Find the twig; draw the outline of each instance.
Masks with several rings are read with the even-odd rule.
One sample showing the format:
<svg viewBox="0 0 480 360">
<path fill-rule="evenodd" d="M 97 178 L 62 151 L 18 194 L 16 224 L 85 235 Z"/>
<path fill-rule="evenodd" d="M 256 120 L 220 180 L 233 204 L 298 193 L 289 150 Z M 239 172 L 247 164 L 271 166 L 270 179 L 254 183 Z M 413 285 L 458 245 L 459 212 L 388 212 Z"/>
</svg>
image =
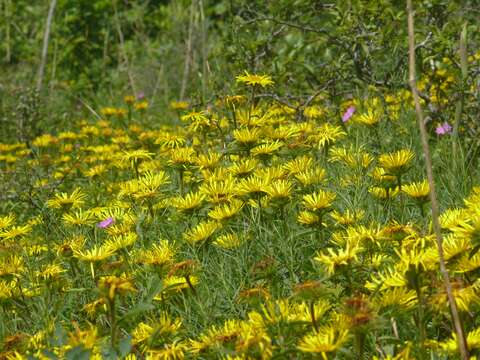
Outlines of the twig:
<svg viewBox="0 0 480 360">
<path fill-rule="evenodd" d="M 452 151 L 455 159 L 457 158 L 458 146 L 458 140 L 459 142 L 458 134 L 464 105 L 464 101 L 465 85 L 468 74 L 467 42 L 467 22 L 463 26 L 460 37 L 459 48 L 460 57 L 461 63 L 460 65 L 461 69 L 461 88 L 459 94 L 459 98 L 456 107 L 453 127 L 452 140 Z"/>
<path fill-rule="evenodd" d="M 180 101 L 184 99 L 185 92 L 189 74 L 191 58 L 193 37 L 194 17 L 194 6 L 195 2 L 193 0 L 190 6 L 190 16 L 189 21 L 188 36 L 186 44 L 185 62 L 184 64 L 183 75 L 180 92 L 180 97 L 179 95 Z"/>
<path fill-rule="evenodd" d="M 124 60 L 131 89 L 131 90 L 135 96 L 137 93 L 133 75 L 131 71 L 128 57 L 125 46 L 124 40 L 124 36 L 122 31 L 118 14 L 117 4 L 117 0 L 114 0 L 113 3 L 115 23 L 120 43 L 121 52 L 124 59 Z"/>
<path fill-rule="evenodd" d="M 50 33 L 54 13 L 56 5 L 56 0 L 51 0 L 48 15 L 47 17 L 45 30 L 44 34 L 42 52 L 40 65 L 38 70 L 36 90 L 40 92 L 43 82 L 44 74 L 47 58 Z"/>
<path fill-rule="evenodd" d="M 465 336 L 452 290 L 451 284 L 448 271 L 446 267 L 443 249 L 443 243 L 439 219 L 439 212 L 433 175 L 432 164 L 426 130 L 416 82 L 415 59 L 414 17 L 412 6 L 412 0 L 407 0 L 408 28 L 409 60 L 409 83 L 412 93 L 415 105 L 415 109 L 419 126 L 425 161 L 427 176 L 430 188 L 430 200 L 432 212 L 432 220 L 439 256 L 440 270 L 443 277 L 443 281 L 447 294 L 457 338 L 458 346 L 462 360 L 469 360 L 469 355 Z"/>
</svg>

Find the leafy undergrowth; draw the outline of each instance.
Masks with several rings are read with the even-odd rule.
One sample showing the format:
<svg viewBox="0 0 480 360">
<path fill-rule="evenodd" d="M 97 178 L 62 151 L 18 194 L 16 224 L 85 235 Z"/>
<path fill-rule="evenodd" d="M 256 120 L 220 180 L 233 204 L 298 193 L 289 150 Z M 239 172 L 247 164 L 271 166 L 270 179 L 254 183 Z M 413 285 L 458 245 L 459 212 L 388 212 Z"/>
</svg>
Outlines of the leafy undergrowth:
<svg viewBox="0 0 480 360">
<path fill-rule="evenodd" d="M 273 83 L 268 76 L 245 74 L 236 79 L 247 87 L 246 95 L 227 96 L 206 111 L 193 111 L 183 101 L 172 104 L 179 114 L 178 124 L 154 129 L 146 125 L 147 104 L 126 96 L 124 107 L 103 109 L 103 119 L 78 121 L 75 131 L 42 135 L 29 144 L 1 144 L 0 149 L 5 190 L 0 221 L 0 285 L 2 358 L 34 358 L 267 359 L 272 358 L 375 359 L 452 358 L 458 351 L 438 264 L 438 254 L 429 219 L 429 187 L 424 174 L 411 98 L 407 91 L 354 98 L 336 107 L 322 94 L 300 113 L 292 108 L 255 96 Z M 436 170 L 443 211 L 441 218 L 447 266 L 472 355 L 480 346 L 479 302 L 480 188 L 468 186 L 450 154 L 450 126 L 441 122 L 430 140 L 435 160 L 442 159 Z M 443 104 L 437 90 L 430 100 Z"/>
</svg>

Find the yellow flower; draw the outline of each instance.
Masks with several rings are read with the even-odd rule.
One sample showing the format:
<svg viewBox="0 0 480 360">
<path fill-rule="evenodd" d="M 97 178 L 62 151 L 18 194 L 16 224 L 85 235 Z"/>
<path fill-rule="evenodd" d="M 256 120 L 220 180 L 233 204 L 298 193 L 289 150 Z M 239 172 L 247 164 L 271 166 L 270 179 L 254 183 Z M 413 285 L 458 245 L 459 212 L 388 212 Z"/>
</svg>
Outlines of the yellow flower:
<svg viewBox="0 0 480 360">
<path fill-rule="evenodd" d="M 370 187 L 368 191 L 369 191 L 369 193 L 376 197 L 380 199 L 387 199 L 392 198 L 399 194 L 400 190 L 399 192 L 398 186 L 393 189 L 389 188 L 377 187 Z"/>
<path fill-rule="evenodd" d="M 417 182 L 409 184 L 402 186 L 402 191 L 415 200 L 421 202 L 427 202 L 429 197 L 430 191 L 430 189 L 429 184 L 427 180 L 425 180 L 421 182 Z"/>
<path fill-rule="evenodd" d="M 315 225 L 319 223 L 320 221 L 320 217 L 314 213 L 309 211 L 301 211 L 298 216 L 297 219 L 298 222 L 305 225 Z"/>
<path fill-rule="evenodd" d="M 99 262 L 107 259 L 113 255 L 115 251 L 113 249 L 102 246 L 97 246 L 85 251 L 74 249 L 74 256 L 82 261 L 93 263 L 94 262 Z"/>
<path fill-rule="evenodd" d="M 244 75 L 238 75 L 236 78 L 237 83 L 244 83 L 250 86 L 260 86 L 264 88 L 270 85 L 274 84 L 270 76 L 266 75 L 255 74 L 251 74 L 246 71 L 245 70 Z"/>
<path fill-rule="evenodd" d="M 236 141 L 237 142 L 243 146 L 247 146 L 250 147 L 252 146 L 260 139 L 261 131 L 259 128 L 242 128 L 233 131 L 233 136 Z"/>
<path fill-rule="evenodd" d="M 44 280 L 51 280 L 59 277 L 61 274 L 66 272 L 67 271 L 60 266 L 61 265 L 55 264 L 49 264 L 40 271 L 40 270 L 35 272 L 35 275 L 40 278 Z"/>
<path fill-rule="evenodd" d="M 213 169 L 217 166 L 223 156 L 219 153 L 210 151 L 208 154 L 200 154 L 196 159 L 196 163 L 200 168 L 201 169 Z"/>
<path fill-rule="evenodd" d="M 185 137 L 179 134 L 167 132 L 166 131 L 161 133 L 160 133 L 158 137 L 155 141 L 155 145 L 156 144 L 160 145 L 162 149 L 171 149 L 178 148 L 184 145 L 186 141 Z"/>
<path fill-rule="evenodd" d="M 319 353 L 324 360 L 328 360 L 328 354 L 336 351 L 347 341 L 348 337 L 348 330 L 342 329 L 341 327 L 331 326 L 327 326 L 320 329 L 318 333 L 304 336 L 298 346 L 298 349 L 304 352 L 315 353 Z"/>
<path fill-rule="evenodd" d="M 0 217 L 0 230 L 3 229 L 4 229 L 14 224 L 15 220 L 15 215 L 13 214 L 7 214 L 9 215 L 1 216 Z"/>
<path fill-rule="evenodd" d="M 378 110 L 372 109 L 368 109 L 367 112 L 356 116 L 355 121 L 368 126 L 372 126 L 378 124 L 378 123 L 381 119 L 382 113 Z"/>
<path fill-rule="evenodd" d="M 413 152 L 407 149 L 403 149 L 395 152 L 380 155 L 379 161 L 380 165 L 385 169 L 388 174 L 396 176 L 400 176 L 401 175 L 408 170 L 411 162 L 415 156 Z"/>
<path fill-rule="evenodd" d="M 174 208 L 178 211 L 185 212 L 190 212 L 200 207 L 205 199 L 205 195 L 199 192 L 191 192 L 183 196 L 176 197 L 171 199 L 171 203 Z"/>
<path fill-rule="evenodd" d="M 182 167 L 195 164 L 196 158 L 196 154 L 195 150 L 191 147 L 183 147 L 181 148 L 172 149 L 169 154 L 170 158 L 168 161 L 169 165 L 176 167 Z"/>
<path fill-rule="evenodd" d="M 283 146 L 283 143 L 279 142 L 280 141 L 277 141 L 273 142 L 265 143 L 255 147 L 255 148 L 251 149 L 250 154 L 254 156 L 262 157 L 266 157 L 270 155 L 272 155 Z"/>
<path fill-rule="evenodd" d="M 320 190 L 311 194 L 304 195 L 302 204 L 309 210 L 318 212 L 322 212 L 331 207 L 333 201 L 336 197 L 336 193 Z"/>
<path fill-rule="evenodd" d="M 80 209 L 72 213 L 64 213 L 62 216 L 63 221 L 67 224 L 70 225 L 91 225 L 96 222 L 95 221 L 95 220 L 92 213 L 88 211 L 84 211 Z"/>
<path fill-rule="evenodd" d="M 335 210 L 329 215 L 339 224 L 345 226 L 353 225 L 359 221 L 363 218 L 365 212 L 362 210 L 355 211 L 351 211 L 347 209 L 343 214 Z"/>
<path fill-rule="evenodd" d="M 107 299 L 112 300 L 118 295 L 122 296 L 130 292 L 137 292 L 131 280 L 126 277 L 126 275 L 119 276 L 121 277 L 115 276 L 104 276 L 99 279 L 98 285 L 99 289 L 104 295 Z"/>
<path fill-rule="evenodd" d="M 304 116 L 308 119 L 317 119 L 321 117 L 325 114 L 325 110 L 320 107 L 316 105 L 312 106 L 309 106 L 305 108 L 303 112 Z"/>
<path fill-rule="evenodd" d="M 146 360 L 183 360 L 185 357 L 185 353 L 187 350 L 187 346 L 181 342 L 177 341 L 172 342 L 174 343 L 168 344 L 164 344 L 162 349 L 148 350 L 147 353 Z"/>
<path fill-rule="evenodd" d="M 326 268 L 328 274 L 332 275 L 335 273 L 336 269 L 343 265 L 348 265 L 352 264 L 358 260 L 358 253 L 364 249 L 357 245 L 353 245 L 347 241 L 345 248 L 341 248 L 336 251 L 331 248 L 327 248 L 327 253 L 318 253 L 314 260 L 315 260 L 323 264 Z"/>
<path fill-rule="evenodd" d="M 169 105 L 170 109 L 178 111 L 179 110 L 184 110 L 188 109 L 189 105 L 189 103 L 185 101 L 171 101 Z"/>
<path fill-rule="evenodd" d="M 302 186 L 307 187 L 311 185 L 317 184 L 321 182 L 325 178 L 326 172 L 323 168 L 317 167 L 316 168 L 307 170 L 299 173 L 295 174 L 295 178 Z"/>
<path fill-rule="evenodd" d="M 81 190 L 77 188 L 70 194 L 62 192 L 54 195 L 54 198 L 47 201 L 47 206 L 56 209 L 61 209 L 65 212 L 73 208 L 77 208 L 83 205 L 86 196 Z"/>
<path fill-rule="evenodd" d="M 124 96 L 124 102 L 129 105 L 133 104 L 135 101 L 135 97 L 131 95 L 128 95 Z"/>
<path fill-rule="evenodd" d="M 208 215 L 211 218 L 218 221 L 224 221 L 229 219 L 236 215 L 242 208 L 244 204 L 243 201 L 236 199 L 232 199 L 230 202 L 216 207 L 209 212 Z"/>
<path fill-rule="evenodd" d="M 294 159 L 289 161 L 283 165 L 283 168 L 288 171 L 289 175 L 295 175 L 309 170 L 313 167 L 314 161 L 314 159 L 310 156 L 308 156 L 304 155 L 306 156 L 301 156 L 297 157 Z"/>
<path fill-rule="evenodd" d="M 13 226 L 8 229 L 0 232 L 0 238 L 7 240 L 15 239 L 15 238 L 24 236 L 29 234 L 32 230 L 32 226 L 29 224 L 22 226 Z"/>
<path fill-rule="evenodd" d="M 255 198 L 260 196 L 265 195 L 266 191 L 265 190 L 269 185 L 271 181 L 267 178 L 258 176 L 252 176 L 241 180 L 238 185 L 236 190 L 236 194 L 242 196 L 251 196 Z"/>
<path fill-rule="evenodd" d="M 185 240 L 190 243 L 195 244 L 206 241 L 208 239 L 214 234 L 216 230 L 217 230 L 222 226 L 218 223 L 213 221 L 205 221 L 200 223 L 195 227 L 186 232 L 184 235 Z"/>
<path fill-rule="evenodd" d="M 227 233 L 216 238 L 214 242 L 213 243 L 218 246 L 227 249 L 235 248 L 240 246 L 242 242 L 242 241 L 238 236 L 237 234 L 233 233 Z"/>
<path fill-rule="evenodd" d="M 138 111 L 143 111 L 147 109 L 149 105 L 148 101 L 143 101 L 141 102 L 135 103 L 134 108 Z"/>
<path fill-rule="evenodd" d="M 333 125 L 326 123 L 319 126 L 315 133 L 307 137 L 307 142 L 313 146 L 320 148 L 331 145 L 341 138 L 347 135 L 340 126 Z"/>
<path fill-rule="evenodd" d="M 116 236 L 115 236 L 111 239 L 107 240 L 103 246 L 108 250 L 110 251 L 116 252 L 117 250 L 125 248 L 130 247 L 136 242 L 137 238 L 137 234 L 132 232 L 127 232 L 127 233 Z"/>
<path fill-rule="evenodd" d="M 281 180 L 275 180 L 270 183 L 264 190 L 269 196 L 273 200 L 285 200 L 290 197 L 293 190 L 293 186 L 292 182 L 288 180 L 284 180 L 280 179 Z"/>
<path fill-rule="evenodd" d="M 121 160 L 124 163 L 128 163 L 134 168 L 139 165 L 140 162 L 144 160 L 150 160 L 154 154 L 144 149 L 136 149 L 138 150 L 124 151 Z"/>
<path fill-rule="evenodd" d="M 236 184 L 234 179 L 232 177 L 228 177 L 222 181 L 211 181 L 203 183 L 200 187 L 200 193 L 205 195 L 211 203 L 216 204 L 228 202 L 234 197 Z"/>
<path fill-rule="evenodd" d="M 186 277 L 182 276 L 170 275 L 163 279 L 164 290 L 153 299 L 162 301 L 161 295 L 165 293 L 172 292 L 179 292 L 190 287 L 188 281 L 189 281 L 192 286 L 198 285 L 199 281 L 198 277 L 193 275 L 188 277 L 189 280 L 187 281 Z"/>
<path fill-rule="evenodd" d="M 161 240 L 158 244 L 154 244 L 150 249 L 143 250 L 137 254 L 136 259 L 137 263 L 145 264 L 163 267 L 167 267 L 173 263 L 174 258 L 175 254 L 175 250 L 174 245 L 170 243 L 166 240 Z"/>
<path fill-rule="evenodd" d="M 238 161 L 233 163 L 228 169 L 229 172 L 233 175 L 239 177 L 246 177 L 256 169 L 258 165 L 258 161 L 257 159 L 249 158 L 243 158 Z"/>
<path fill-rule="evenodd" d="M 98 331 L 96 327 L 92 325 L 86 330 L 81 330 L 74 322 L 75 331 L 68 334 L 68 343 L 72 348 L 80 346 L 86 349 L 92 349 L 96 346 Z"/>
<path fill-rule="evenodd" d="M 87 169 L 88 170 L 83 171 L 84 175 L 91 178 L 99 176 L 107 171 L 107 166 L 104 164 L 100 164 L 95 166 L 94 166 Z"/>
</svg>

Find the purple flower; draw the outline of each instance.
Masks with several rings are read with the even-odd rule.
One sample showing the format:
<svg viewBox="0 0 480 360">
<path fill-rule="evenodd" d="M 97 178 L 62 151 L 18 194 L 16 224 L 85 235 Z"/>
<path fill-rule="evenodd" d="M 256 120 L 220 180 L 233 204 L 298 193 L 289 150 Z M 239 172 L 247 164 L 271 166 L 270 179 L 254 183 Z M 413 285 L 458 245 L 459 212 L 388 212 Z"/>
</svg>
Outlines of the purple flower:
<svg viewBox="0 0 480 360">
<path fill-rule="evenodd" d="M 104 229 L 108 227 L 114 223 L 115 221 L 113 217 L 108 217 L 108 218 L 98 223 L 97 224 L 96 226 L 100 228 Z"/>
<path fill-rule="evenodd" d="M 355 106 L 351 105 L 353 106 L 348 107 L 348 108 L 342 116 L 342 120 L 344 123 L 346 122 L 352 117 L 356 110 Z"/>
<path fill-rule="evenodd" d="M 452 127 L 448 122 L 444 122 L 444 123 L 436 128 L 435 131 L 437 135 L 444 135 L 449 133 L 452 131 Z"/>
<path fill-rule="evenodd" d="M 138 100 L 142 100 L 145 96 L 145 93 L 144 92 L 140 92 L 136 95 L 136 99 Z"/>
</svg>

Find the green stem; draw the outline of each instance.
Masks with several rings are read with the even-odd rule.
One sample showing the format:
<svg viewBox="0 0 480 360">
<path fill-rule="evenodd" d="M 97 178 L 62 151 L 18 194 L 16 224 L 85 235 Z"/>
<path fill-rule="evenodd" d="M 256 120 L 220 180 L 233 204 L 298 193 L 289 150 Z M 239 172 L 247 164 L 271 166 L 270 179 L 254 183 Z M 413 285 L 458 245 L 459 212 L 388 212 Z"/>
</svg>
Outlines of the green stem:
<svg viewBox="0 0 480 360">
<path fill-rule="evenodd" d="M 315 314 L 315 310 L 314 306 L 315 302 L 314 300 L 311 300 L 309 304 L 310 315 L 311 317 L 312 325 L 315 330 L 316 333 L 320 332 L 319 331 L 318 324 L 316 320 Z"/>
<path fill-rule="evenodd" d="M 116 346 L 117 344 L 117 327 L 115 309 L 115 298 L 110 300 L 109 301 L 110 322 L 111 332 L 111 346 L 116 352 L 117 348 Z"/>
</svg>

